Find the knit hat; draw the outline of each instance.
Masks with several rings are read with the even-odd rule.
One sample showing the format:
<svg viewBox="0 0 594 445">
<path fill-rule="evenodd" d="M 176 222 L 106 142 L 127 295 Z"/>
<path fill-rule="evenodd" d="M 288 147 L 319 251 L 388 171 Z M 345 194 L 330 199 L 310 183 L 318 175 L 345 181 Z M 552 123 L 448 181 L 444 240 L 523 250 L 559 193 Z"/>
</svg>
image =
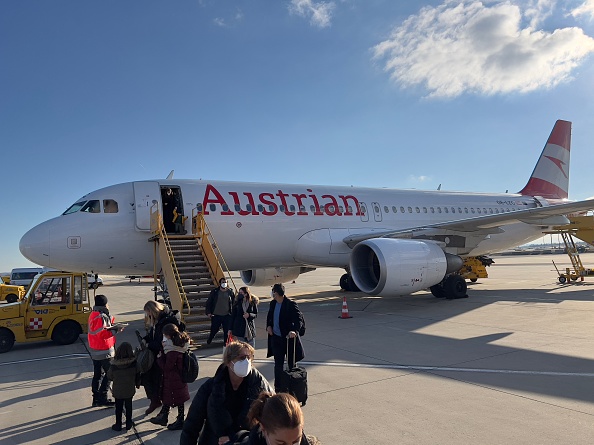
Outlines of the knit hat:
<svg viewBox="0 0 594 445">
<path fill-rule="evenodd" d="M 106 306 L 108 302 L 108 300 L 106 296 L 102 294 L 101 294 L 94 296 L 95 306 Z"/>
</svg>

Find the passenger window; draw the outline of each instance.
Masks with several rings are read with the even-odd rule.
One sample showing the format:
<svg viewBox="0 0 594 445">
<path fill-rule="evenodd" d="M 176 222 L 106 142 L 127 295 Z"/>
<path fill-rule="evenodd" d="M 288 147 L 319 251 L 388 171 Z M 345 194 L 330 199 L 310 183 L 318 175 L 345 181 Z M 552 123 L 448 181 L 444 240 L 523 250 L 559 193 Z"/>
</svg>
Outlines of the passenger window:
<svg viewBox="0 0 594 445">
<path fill-rule="evenodd" d="M 455 208 L 453 207 L 451 207 L 451 213 L 455 213 Z"/>
<path fill-rule="evenodd" d="M 380 213 L 380 209 L 378 205 L 374 205 L 374 209 L 375 213 L 379 214 Z"/>
<path fill-rule="evenodd" d="M 389 209 L 388 206 L 384 206 L 384 211 L 385 213 L 389 213 Z"/>
<path fill-rule="evenodd" d="M 447 213 L 449 212 L 449 209 L 446 207 L 444 207 L 444 212 Z"/>
<path fill-rule="evenodd" d="M 416 213 L 420 213 L 420 208 L 419 207 L 415 207 Z"/>
<path fill-rule="evenodd" d="M 226 212 L 230 211 L 229 210 L 229 208 L 227 204 L 226 203 L 222 205 L 222 210 Z"/>
<path fill-rule="evenodd" d="M 473 208 L 471 208 L 471 213 L 475 214 L 473 213 L 475 213 L 475 209 Z"/>
<path fill-rule="evenodd" d="M 203 209 L 203 205 L 202 203 L 198 203 L 196 206 L 196 208 L 198 213 L 202 213 Z"/>
<path fill-rule="evenodd" d="M 279 208 L 280 212 L 284 213 L 285 211 L 285 207 L 284 205 L 280 205 Z"/>
<path fill-rule="evenodd" d="M 246 210 L 249 212 L 253 211 L 252 210 L 252 206 L 249 204 L 246 205 Z"/>
<path fill-rule="evenodd" d="M 464 208 L 464 211 L 467 215 L 468 211 L 468 208 Z"/>
<path fill-rule="evenodd" d="M 437 211 L 438 213 L 442 213 L 442 211 L 441 207 L 437 207 Z"/>
<path fill-rule="evenodd" d="M 435 211 L 434 207 L 430 207 L 430 209 L 431 213 L 435 213 Z"/>
<path fill-rule="evenodd" d="M 479 208 L 477 208 L 477 211 L 480 215 L 481 213 L 481 209 Z"/>
<path fill-rule="evenodd" d="M 210 204 L 210 210 L 212 211 L 216 211 L 216 205 L 214 204 Z"/>
<path fill-rule="evenodd" d="M 423 213 L 427 213 L 427 207 L 423 207 Z"/>
<path fill-rule="evenodd" d="M 109 199 L 104 199 L 103 202 L 104 213 L 118 213 L 118 204 L 115 200 Z"/>
<path fill-rule="evenodd" d="M 313 205 L 310 206 L 310 211 L 313 213 L 315 213 L 315 206 Z"/>
<path fill-rule="evenodd" d="M 405 213 L 405 209 L 402 205 L 400 208 L 401 213 Z"/>
<path fill-rule="evenodd" d="M 353 213 L 352 208 L 353 207 L 349 205 L 348 207 L 347 205 L 347 211 L 350 215 L 351 214 Z M 302 207 L 304 212 L 305 209 L 302 205 L 301 207 Z"/>
<path fill-rule="evenodd" d="M 305 212 L 306 208 L 305 210 L 305 206 L 301 205 L 299 207 L 300 212 Z M 351 211 L 350 205 L 349 207 L 349 211 Z"/>
<path fill-rule="evenodd" d="M 487 209 L 485 208 L 483 208 L 483 213 L 486 214 L 487 214 Z"/>
<path fill-rule="evenodd" d="M 260 204 L 259 203 L 258 208 L 259 212 L 263 212 L 264 210 L 264 206 Z"/>
<path fill-rule="evenodd" d="M 462 213 L 462 210 L 459 206 L 458 211 L 458 213 Z"/>
<path fill-rule="evenodd" d="M 396 206 L 392 206 L 392 209 L 393 213 L 397 213 L 397 208 Z"/>
<path fill-rule="evenodd" d="M 99 200 L 92 200 L 88 202 L 81 208 L 81 212 L 94 213 L 100 213 L 100 204 Z"/>
<path fill-rule="evenodd" d="M 290 210 L 291 212 L 295 212 L 295 207 L 294 205 L 290 205 Z"/>
<path fill-rule="evenodd" d="M 408 207 L 408 212 L 411 213 L 412 213 L 412 207 Z"/>
<path fill-rule="evenodd" d="M 241 209 L 239 204 L 235 204 L 234 209 L 235 207 L 235 211 L 239 212 Z"/>
</svg>

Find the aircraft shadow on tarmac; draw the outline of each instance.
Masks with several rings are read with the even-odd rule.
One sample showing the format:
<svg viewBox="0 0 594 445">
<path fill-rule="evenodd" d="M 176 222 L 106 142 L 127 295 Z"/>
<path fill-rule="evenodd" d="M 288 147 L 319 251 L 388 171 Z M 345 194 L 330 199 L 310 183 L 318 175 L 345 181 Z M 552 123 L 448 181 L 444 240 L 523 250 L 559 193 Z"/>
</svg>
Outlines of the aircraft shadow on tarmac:
<svg viewBox="0 0 594 445">
<path fill-rule="evenodd" d="M 551 293 L 551 289 L 482 290 L 477 288 L 469 289 L 470 298 L 457 300 L 436 299 L 429 292 L 394 298 L 373 297 L 360 293 L 320 292 L 296 298 L 305 316 L 308 328 L 303 340 L 306 352 L 305 361 L 321 361 L 340 362 L 349 360 L 359 363 L 393 365 L 398 369 L 403 369 L 488 387 L 594 403 L 594 360 L 586 358 L 507 346 L 496 343 L 513 334 L 528 336 L 532 347 L 557 343 L 557 338 L 565 344 L 575 339 L 584 343 L 588 339 L 584 334 L 561 333 L 556 338 L 553 332 L 548 332 L 546 321 L 521 328 L 521 320 L 513 320 L 516 327 L 512 327 L 504 320 L 482 320 L 473 329 L 492 333 L 461 339 L 432 335 L 418 331 L 436 323 L 446 322 L 459 316 L 496 304 L 517 303 L 524 307 L 553 305 L 554 310 L 563 301 L 585 302 L 594 300 L 592 285 L 588 283 L 564 293 Z M 347 296 L 349 310 L 354 319 L 342 320 L 335 316 L 340 313 L 343 296 Z M 455 333 L 455 322 L 464 328 L 465 322 L 453 321 L 451 333 Z M 316 356 L 310 352 L 323 350 L 323 356 Z M 381 355 L 370 352 L 381 349 Z M 515 311 L 515 305 L 507 310 Z M 267 311 L 267 305 L 260 310 Z"/>
</svg>

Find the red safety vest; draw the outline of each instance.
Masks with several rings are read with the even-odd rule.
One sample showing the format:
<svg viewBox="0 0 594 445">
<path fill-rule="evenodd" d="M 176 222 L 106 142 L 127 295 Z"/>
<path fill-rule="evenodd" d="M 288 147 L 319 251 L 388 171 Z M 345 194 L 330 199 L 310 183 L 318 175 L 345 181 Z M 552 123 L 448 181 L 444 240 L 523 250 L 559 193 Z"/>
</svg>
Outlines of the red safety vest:
<svg viewBox="0 0 594 445">
<path fill-rule="evenodd" d="M 105 327 L 102 313 L 94 310 L 89 316 L 88 327 L 88 337 L 89 347 L 95 350 L 108 350 L 115 346 L 116 339 L 112 331 L 104 328 Z M 114 317 L 111 317 L 111 322 L 114 323 Z"/>
</svg>

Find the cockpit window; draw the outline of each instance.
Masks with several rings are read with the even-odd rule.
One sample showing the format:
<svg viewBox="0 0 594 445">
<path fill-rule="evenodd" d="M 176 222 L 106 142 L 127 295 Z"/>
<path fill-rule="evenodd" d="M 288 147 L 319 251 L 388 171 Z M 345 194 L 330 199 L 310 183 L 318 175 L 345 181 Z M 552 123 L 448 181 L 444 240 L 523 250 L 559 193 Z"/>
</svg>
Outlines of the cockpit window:
<svg viewBox="0 0 594 445">
<path fill-rule="evenodd" d="M 82 207 L 80 211 L 82 212 L 93 213 L 100 213 L 100 201 L 98 200 L 90 200 Z"/>
<path fill-rule="evenodd" d="M 118 204 L 115 200 L 109 199 L 104 199 L 103 202 L 104 212 L 107 213 L 118 213 Z"/>
<path fill-rule="evenodd" d="M 87 201 L 82 201 L 78 202 L 69 207 L 63 214 L 64 215 L 65 215 L 77 212 L 83 207 L 86 202 Z"/>
</svg>

